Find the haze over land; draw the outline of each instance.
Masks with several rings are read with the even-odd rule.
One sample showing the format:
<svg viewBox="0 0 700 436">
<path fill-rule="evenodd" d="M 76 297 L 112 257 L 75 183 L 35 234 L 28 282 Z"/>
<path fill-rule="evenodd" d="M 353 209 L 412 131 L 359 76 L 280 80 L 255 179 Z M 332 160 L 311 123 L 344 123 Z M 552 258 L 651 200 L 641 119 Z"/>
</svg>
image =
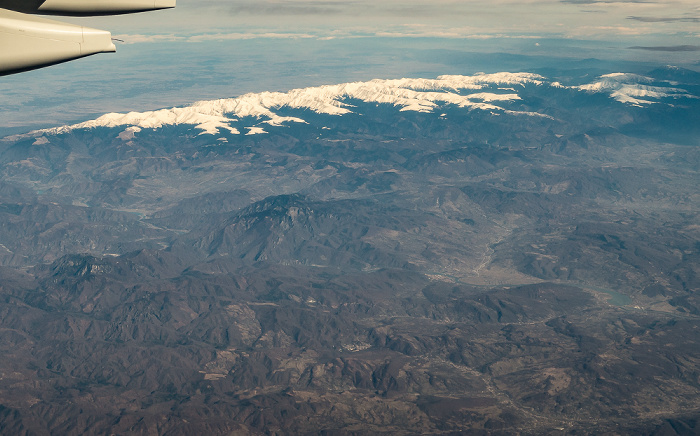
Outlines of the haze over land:
<svg viewBox="0 0 700 436">
<path fill-rule="evenodd" d="M 0 317 L 3 326 L 0 395 L 2 430 L 14 434 L 85 433 L 227 434 L 236 431 L 255 434 L 377 433 L 408 434 L 475 432 L 486 434 L 600 433 L 681 434 L 697 431 L 700 232 L 698 203 L 700 73 L 677 67 L 661 67 L 641 74 L 552 69 L 549 75 L 521 72 L 377 80 L 245 95 L 156 111 L 106 114 L 91 121 L 7 137 L 0 143 L 1 198 Z"/>
<path fill-rule="evenodd" d="M 122 41 L 118 52 L 1 79 L 0 96 L 0 434 L 27 435 L 67 434 L 594 434 L 697 435 L 700 416 L 700 6 L 694 1 L 363 1 L 180 1 L 175 10 L 132 16 L 74 19 L 88 26 L 109 29 Z"/>
</svg>

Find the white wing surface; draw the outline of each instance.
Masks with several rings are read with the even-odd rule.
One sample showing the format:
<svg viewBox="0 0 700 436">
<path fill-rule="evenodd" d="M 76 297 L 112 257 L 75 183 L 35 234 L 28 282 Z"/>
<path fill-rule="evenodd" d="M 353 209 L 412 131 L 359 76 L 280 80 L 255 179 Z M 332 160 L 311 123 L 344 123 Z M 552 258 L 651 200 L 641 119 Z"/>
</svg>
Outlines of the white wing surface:
<svg viewBox="0 0 700 436">
<path fill-rule="evenodd" d="M 29 14 L 75 15 L 95 15 L 120 14 L 175 7 L 175 0 L 54 0 L 34 1 L 0 0 L 0 75 L 6 75 L 52 65 L 95 54 L 116 51 L 110 32 L 37 17 Z"/>
<path fill-rule="evenodd" d="M 39 18 L 11 11 L 0 9 L 0 74 L 8 74 L 51 65 L 99 53 L 116 51 L 115 47 L 111 40 L 110 32 Z"/>
</svg>

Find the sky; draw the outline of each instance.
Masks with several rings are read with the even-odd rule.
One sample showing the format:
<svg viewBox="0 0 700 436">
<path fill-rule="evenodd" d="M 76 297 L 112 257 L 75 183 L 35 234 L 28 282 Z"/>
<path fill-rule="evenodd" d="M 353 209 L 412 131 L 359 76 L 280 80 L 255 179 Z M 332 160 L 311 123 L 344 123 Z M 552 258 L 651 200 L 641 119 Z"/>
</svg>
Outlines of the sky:
<svg viewBox="0 0 700 436">
<path fill-rule="evenodd" d="M 644 68 L 636 64 L 670 64 L 700 69 L 700 1 L 608 0 L 402 0 L 245 0 L 241 1 L 179 0 L 176 9 L 110 17 L 64 18 L 59 19 L 111 31 L 117 42 L 118 53 L 99 55 L 29 73 L 0 77 L 0 137 L 30 129 L 81 121 L 107 112 L 154 109 L 188 104 L 197 100 L 236 96 L 246 93 L 379 78 L 432 77 L 442 74 L 471 74 L 478 71 L 524 70 L 575 65 L 587 59 L 598 59 L 610 69 Z"/>
<path fill-rule="evenodd" d="M 474 38 L 528 38 L 621 39 L 645 41 L 660 44 L 656 47 L 691 46 L 700 51 L 700 3 L 696 0 L 659 1 L 649 0 L 622 1 L 610 0 L 432 0 L 374 0 L 305 0 L 246 0 L 242 1 L 180 0 L 178 8 L 168 12 L 167 20 L 144 15 L 128 23 L 120 17 L 105 19 L 105 26 L 123 28 L 126 35 L 143 35 L 132 41 L 145 41 L 149 38 L 196 41 L 211 39 L 237 39 L 252 34 L 277 34 L 281 36 L 337 37 L 368 36 Z"/>
</svg>

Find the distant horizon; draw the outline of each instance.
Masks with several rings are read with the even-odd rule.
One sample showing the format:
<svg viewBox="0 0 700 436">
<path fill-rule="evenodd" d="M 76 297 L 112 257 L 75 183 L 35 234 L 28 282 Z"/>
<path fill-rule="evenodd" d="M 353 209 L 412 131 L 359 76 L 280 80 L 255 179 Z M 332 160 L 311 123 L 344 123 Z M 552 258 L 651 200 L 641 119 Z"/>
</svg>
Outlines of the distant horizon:
<svg viewBox="0 0 700 436">
<path fill-rule="evenodd" d="M 208 64 L 183 64 L 171 51 L 182 43 L 169 42 L 123 45 L 116 55 L 92 57 L 28 73 L 3 77 L 0 81 L 0 96 L 4 97 L 4 111 L 0 112 L 0 137 L 85 121 L 107 113 L 154 110 L 188 105 L 201 100 L 236 97 L 248 93 L 278 91 L 375 79 L 432 78 L 447 74 L 469 75 L 474 73 L 563 71 L 594 67 L 602 74 L 616 72 L 643 73 L 668 64 L 700 72 L 700 65 L 676 63 L 671 59 L 660 59 L 656 62 L 620 58 L 608 60 L 585 56 L 607 52 L 586 47 L 584 41 L 576 49 L 552 47 L 546 42 L 539 43 L 546 48 L 542 53 L 528 55 L 511 52 L 472 51 L 475 47 L 471 45 L 461 50 L 459 41 L 444 39 L 442 47 L 434 50 L 435 38 L 402 39 L 376 38 L 362 63 L 349 67 L 342 62 L 346 56 L 359 56 L 352 44 L 344 40 L 295 40 L 255 39 L 238 41 L 230 46 L 232 53 Z M 185 46 L 209 49 L 189 51 L 188 56 L 212 57 L 219 43 L 214 41 Z M 265 49 L 271 50 L 276 66 L 270 65 Z M 111 69 L 113 76 L 105 76 L 99 70 Z M 628 48 L 628 52 L 660 53 Z M 693 52 L 672 52 L 671 58 Z M 579 58 L 562 57 L 565 50 Z M 202 75 L 210 76 L 210 81 L 202 80 Z M 142 63 L 146 59 L 159 64 Z M 486 46 L 497 41 L 485 41 Z"/>
<path fill-rule="evenodd" d="M 239 0 L 225 4 L 211 0 L 180 0 L 175 9 L 126 16 L 65 18 L 69 22 L 107 30 L 117 39 L 117 54 L 98 55 L 44 69 L 0 78 L 0 136 L 41 128 L 77 122 L 108 112 L 141 111 L 188 104 L 198 100 L 236 96 L 247 93 L 365 80 L 503 71 L 534 71 L 541 68 L 576 69 L 578 63 L 593 59 L 620 71 L 671 64 L 700 71 L 700 7 L 695 1 L 539 0 L 458 1 L 390 0 L 384 2 L 324 0 Z"/>
</svg>

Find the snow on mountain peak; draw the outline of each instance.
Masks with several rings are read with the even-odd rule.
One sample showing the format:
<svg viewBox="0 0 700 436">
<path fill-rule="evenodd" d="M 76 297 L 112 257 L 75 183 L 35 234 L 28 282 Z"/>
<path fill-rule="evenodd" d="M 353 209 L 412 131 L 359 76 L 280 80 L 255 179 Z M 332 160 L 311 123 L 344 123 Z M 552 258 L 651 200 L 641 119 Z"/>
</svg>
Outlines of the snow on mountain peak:
<svg viewBox="0 0 700 436">
<path fill-rule="evenodd" d="M 352 100 L 357 100 L 369 103 L 394 105 L 404 111 L 431 112 L 441 105 L 451 105 L 471 109 L 505 112 L 510 112 L 497 104 L 520 99 L 513 86 L 542 85 L 546 79 L 540 75 L 529 73 L 501 73 L 490 74 L 480 73 L 472 76 L 446 75 L 433 79 L 419 79 L 409 78 L 386 80 L 377 79 L 365 82 L 355 82 L 298 89 L 287 92 L 267 92 L 246 94 L 239 97 L 196 102 L 189 106 L 143 112 L 117 113 L 106 114 L 96 119 L 77 124 L 32 132 L 33 137 L 39 134 L 59 134 L 85 128 L 131 126 L 140 128 L 155 129 L 170 125 L 193 125 L 204 134 L 218 134 L 222 129 L 238 135 L 242 131 L 264 133 L 264 125 L 277 126 L 287 123 L 307 123 L 302 118 L 283 116 L 278 113 L 281 108 L 301 109 L 329 115 L 343 115 L 353 112 Z M 253 125 L 245 126 L 240 124 L 242 118 L 255 118 Z M 495 86 L 511 85 L 507 93 Z M 522 113 L 528 115 L 539 115 L 526 112 Z"/>
<path fill-rule="evenodd" d="M 434 79 L 408 78 L 385 80 L 377 79 L 365 82 L 354 82 L 297 89 L 286 92 L 266 92 L 246 94 L 238 97 L 196 102 L 189 106 L 143 112 L 110 113 L 93 120 L 77 124 L 32 132 L 25 136 L 66 133 L 76 129 L 123 126 L 144 129 L 154 129 L 172 125 L 190 125 L 206 134 L 218 135 L 222 130 L 235 134 L 264 134 L 266 126 L 278 126 L 288 123 L 307 123 L 299 117 L 281 115 L 282 109 L 295 109 L 330 115 L 342 115 L 353 113 L 355 101 L 392 105 L 403 111 L 430 112 L 447 105 L 476 110 L 489 111 L 494 114 L 508 114 L 549 117 L 539 112 L 519 111 L 505 107 L 504 103 L 522 100 L 518 92 L 527 86 L 548 86 L 554 89 L 565 88 L 587 92 L 606 93 L 619 102 L 640 106 L 664 97 L 689 96 L 681 89 L 653 85 L 654 79 L 633 74 L 616 73 L 600 76 L 595 82 L 579 86 L 567 87 L 537 74 L 500 72 L 491 74 L 479 73 L 471 76 L 443 75 Z M 137 129 L 119 137 L 126 141 L 131 139 Z"/>
<path fill-rule="evenodd" d="M 574 88 L 584 91 L 609 93 L 611 97 L 620 102 L 637 106 L 647 105 L 657 103 L 655 100 L 671 97 L 686 97 L 693 98 L 683 89 L 661 86 L 656 86 L 650 85 L 656 81 L 652 78 L 635 74 L 623 73 L 613 73 L 600 76 L 598 81 L 588 84 L 579 86 Z"/>
</svg>

